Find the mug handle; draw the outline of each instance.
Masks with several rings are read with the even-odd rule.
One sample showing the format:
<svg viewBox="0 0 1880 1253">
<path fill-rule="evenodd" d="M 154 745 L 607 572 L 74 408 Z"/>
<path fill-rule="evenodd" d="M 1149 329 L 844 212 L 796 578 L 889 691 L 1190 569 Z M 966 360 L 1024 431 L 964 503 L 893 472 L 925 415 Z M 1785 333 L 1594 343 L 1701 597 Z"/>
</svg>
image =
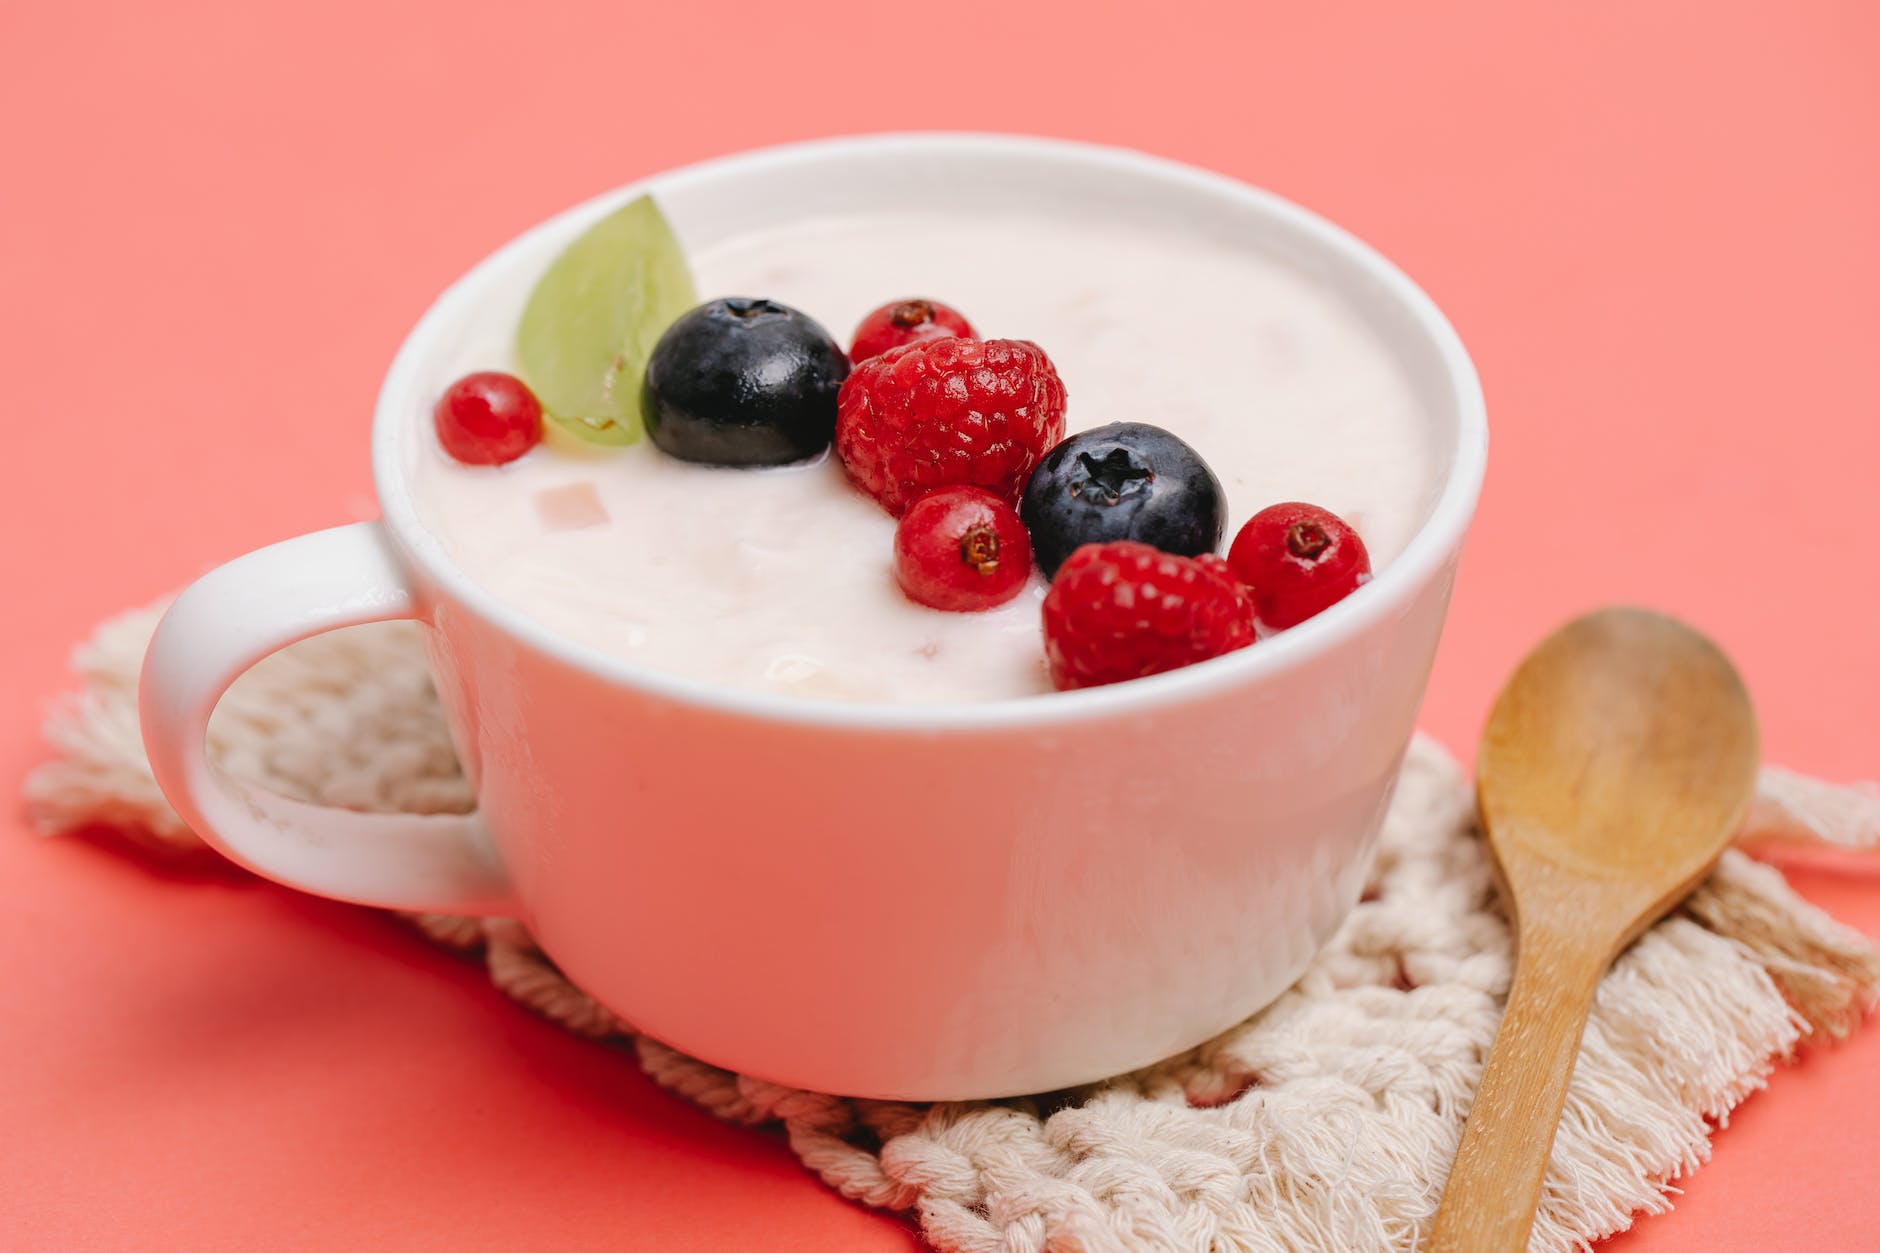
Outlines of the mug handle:
<svg viewBox="0 0 1880 1253">
<path fill-rule="evenodd" d="M 265 878 L 317 895 L 377 907 L 468 915 L 516 915 L 514 897 L 477 816 L 368 813 L 319 806 L 280 796 L 235 778 L 208 760 L 206 738 L 209 719 L 225 689 L 255 662 L 296 641 L 343 626 L 425 616 L 380 522 L 364 522 L 308 534 L 257 550 L 214 569 L 183 591 L 162 618 L 144 658 L 138 699 L 143 739 L 157 785 L 193 831 L 228 858 Z"/>
</svg>

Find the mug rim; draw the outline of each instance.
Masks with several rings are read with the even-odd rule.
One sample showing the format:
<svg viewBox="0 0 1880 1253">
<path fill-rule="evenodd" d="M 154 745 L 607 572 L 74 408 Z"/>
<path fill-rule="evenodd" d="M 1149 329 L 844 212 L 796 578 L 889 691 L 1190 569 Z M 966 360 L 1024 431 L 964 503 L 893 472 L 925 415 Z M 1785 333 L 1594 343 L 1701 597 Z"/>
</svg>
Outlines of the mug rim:
<svg viewBox="0 0 1880 1253">
<path fill-rule="evenodd" d="M 383 516 L 403 555 L 449 595 L 503 633 L 576 670 L 684 705 L 771 722 L 857 729 L 942 731 L 1008 728 L 1144 712 L 1265 678 L 1307 663 L 1404 607 L 1460 546 L 1472 521 L 1485 473 L 1488 441 L 1485 405 L 1477 373 L 1458 335 L 1430 297 L 1391 261 L 1343 228 L 1291 201 L 1229 175 L 1136 150 L 1072 140 L 1009 134 L 932 131 L 841 136 L 746 150 L 648 175 L 585 200 L 513 236 L 457 278 L 434 300 L 403 340 L 379 390 L 372 430 L 373 480 Z M 1455 442 L 1434 506 L 1400 554 L 1357 592 L 1300 625 L 1223 656 L 1171 671 L 1106 686 L 957 703 L 851 702 L 753 690 L 668 672 L 563 635 L 485 590 L 459 566 L 421 518 L 401 458 L 401 433 L 415 425 L 393 403 L 432 352 L 448 313 L 480 277 L 535 240 L 634 196 L 682 184 L 832 157 L 858 159 L 911 147 L 958 156 L 984 152 L 1082 164 L 1128 180 L 1146 178 L 1240 200 L 1370 278 L 1384 299 L 1395 302 L 1435 352 L 1457 403 Z"/>
</svg>

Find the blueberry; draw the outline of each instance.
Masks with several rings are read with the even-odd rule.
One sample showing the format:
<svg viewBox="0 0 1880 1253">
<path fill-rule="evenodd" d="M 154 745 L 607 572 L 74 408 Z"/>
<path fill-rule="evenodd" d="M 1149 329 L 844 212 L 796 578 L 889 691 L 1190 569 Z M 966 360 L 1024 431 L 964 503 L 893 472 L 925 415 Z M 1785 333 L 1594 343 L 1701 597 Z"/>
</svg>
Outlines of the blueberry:
<svg viewBox="0 0 1880 1253">
<path fill-rule="evenodd" d="M 1179 555 L 1193 556 L 1216 551 L 1224 528 L 1224 493 L 1218 478 L 1192 447 L 1165 429 L 1142 423 L 1121 422 L 1075 434 L 1055 446 L 1034 469 L 1021 499 L 1020 514 L 1030 530 L 1037 564 L 1049 578 L 1074 550 L 1085 543 L 1133 540 Z"/>
<path fill-rule="evenodd" d="M 770 300 L 734 297 L 711 301 L 684 314 L 665 331 L 650 356 L 645 374 L 643 411 L 651 438 L 664 452 L 689 461 L 731 466 L 786 465 L 815 455 L 829 447 L 836 420 L 838 391 L 849 370 L 848 357 L 819 323 L 795 309 Z"/>
</svg>

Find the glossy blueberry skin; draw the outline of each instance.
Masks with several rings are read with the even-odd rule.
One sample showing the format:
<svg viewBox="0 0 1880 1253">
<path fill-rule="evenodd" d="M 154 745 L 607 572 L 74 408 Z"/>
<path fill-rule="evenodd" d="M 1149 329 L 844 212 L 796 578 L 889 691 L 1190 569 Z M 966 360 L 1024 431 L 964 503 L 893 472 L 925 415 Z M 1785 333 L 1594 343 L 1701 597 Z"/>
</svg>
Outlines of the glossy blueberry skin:
<svg viewBox="0 0 1880 1253">
<path fill-rule="evenodd" d="M 1075 549 L 1086 543 L 1132 540 L 1187 557 L 1216 551 L 1224 530 L 1225 494 L 1215 474 L 1193 448 L 1165 429 L 1142 423 L 1118 422 L 1070 436 L 1051 450 L 1033 471 L 1021 499 L 1020 514 L 1030 531 L 1037 565 L 1049 578 Z"/>
<path fill-rule="evenodd" d="M 726 466 L 768 466 L 798 462 L 824 451 L 831 441 L 836 420 L 838 391 L 850 368 L 846 353 L 817 321 L 786 305 L 763 299 L 733 297 L 711 301 L 686 313 L 665 331 L 649 358 L 643 389 L 643 412 L 650 437 L 664 452 L 684 460 Z"/>
</svg>

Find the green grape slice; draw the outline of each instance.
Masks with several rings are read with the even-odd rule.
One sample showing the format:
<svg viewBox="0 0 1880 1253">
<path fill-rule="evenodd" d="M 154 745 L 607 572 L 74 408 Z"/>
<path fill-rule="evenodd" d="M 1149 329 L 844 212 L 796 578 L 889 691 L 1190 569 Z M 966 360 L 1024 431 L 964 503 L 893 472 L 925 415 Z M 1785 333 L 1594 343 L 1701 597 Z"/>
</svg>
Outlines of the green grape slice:
<svg viewBox="0 0 1880 1253">
<path fill-rule="evenodd" d="M 641 388 L 647 359 L 665 328 L 698 302 L 686 261 L 667 221 L 649 196 L 641 196 L 602 219 L 568 246 L 547 269 L 532 292 L 519 324 L 517 348 L 521 372 L 553 422 L 582 440 L 603 445 L 629 445 L 642 435 Z"/>
</svg>

